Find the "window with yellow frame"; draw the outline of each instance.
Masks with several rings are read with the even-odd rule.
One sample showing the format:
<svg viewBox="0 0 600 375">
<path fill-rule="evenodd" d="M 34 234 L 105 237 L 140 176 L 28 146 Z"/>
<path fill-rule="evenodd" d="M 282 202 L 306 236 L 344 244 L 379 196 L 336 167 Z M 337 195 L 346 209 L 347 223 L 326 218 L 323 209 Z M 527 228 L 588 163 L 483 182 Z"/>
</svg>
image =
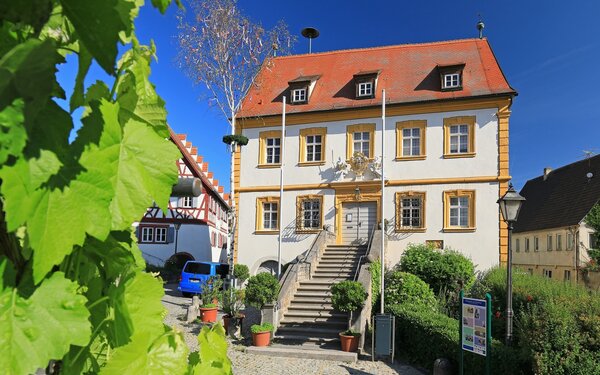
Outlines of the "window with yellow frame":
<svg viewBox="0 0 600 375">
<path fill-rule="evenodd" d="M 476 116 L 458 116 L 456 117 L 444 118 L 444 158 L 450 158 L 475 157 L 475 128 Z"/>
<path fill-rule="evenodd" d="M 347 126 L 347 161 L 351 158 L 355 152 L 361 152 L 370 159 L 374 158 L 375 125 L 376 124 L 357 124 Z"/>
<path fill-rule="evenodd" d="M 255 227 L 256 233 L 261 234 L 261 233 L 266 234 L 277 233 L 279 229 L 280 216 L 279 214 L 280 210 L 279 197 L 259 197 L 256 201 L 256 220 Z"/>
<path fill-rule="evenodd" d="M 407 192 L 396 192 L 396 231 L 400 232 L 409 231 L 425 231 L 425 202 L 426 192 L 417 192 L 409 191 Z"/>
<path fill-rule="evenodd" d="M 396 122 L 396 160 L 424 160 L 426 157 L 426 134 L 427 120 L 409 120 L 409 121 Z"/>
<path fill-rule="evenodd" d="M 300 129 L 299 135 L 300 139 L 299 156 L 299 166 L 322 165 L 325 163 L 326 138 L 327 128 L 323 127 L 318 128 L 310 128 Z"/>
<path fill-rule="evenodd" d="M 304 195 L 302 196 L 298 196 L 296 202 L 296 232 L 318 232 L 323 226 L 323 195 Z"/>
<path fill-rule="evenodd" d="M 444 191 L 444 231 L 448 232 L 459 231 L 471 231 L 475 230 L 475 191 L 471 190 L 453 190 L 453 191 Z"/>
<path fill-rule="evenodd" d="M 279 167 L 281 164 L 281 130 L 274 130 L 272 131 L 259 132 L 259 153 L 258 168 L 270 168 Z"/>
</svg>

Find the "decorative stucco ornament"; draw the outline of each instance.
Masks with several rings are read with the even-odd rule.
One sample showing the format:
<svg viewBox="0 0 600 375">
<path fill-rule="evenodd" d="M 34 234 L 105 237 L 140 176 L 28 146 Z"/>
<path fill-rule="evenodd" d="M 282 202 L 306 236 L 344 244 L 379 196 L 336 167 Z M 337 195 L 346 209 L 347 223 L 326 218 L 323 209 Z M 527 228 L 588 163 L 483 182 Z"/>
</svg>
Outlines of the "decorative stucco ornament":
<svg viewBox="0 0 600 375">
<path fill-rule="evenodd" d="M 338 160 L 334 163 L 334 167 L 336 180 L 339 180 L 345 178 L 345 177 L 349 172 L 349 168 L 347 163 L 340 158 L 338 158 Z"/>
<path fill-rule="evenodd" d="M 352 171 L 356 176 L 357 178 L 362 179 L 364 173 L 367 169 L 369 165 L 369 160 L 363 153 L 359 152 L 354 152 L 353 156 L 350 159 L 350 167 Z"/>
<path fill-rule="evenodd" d="M 368 169 L 372 174 L 376 176 L 376 178 L 381 178 L 381 172 L 382 166 L 381 157 L 377 156 L 372 162 L 368 164 Z"/>
</svg>

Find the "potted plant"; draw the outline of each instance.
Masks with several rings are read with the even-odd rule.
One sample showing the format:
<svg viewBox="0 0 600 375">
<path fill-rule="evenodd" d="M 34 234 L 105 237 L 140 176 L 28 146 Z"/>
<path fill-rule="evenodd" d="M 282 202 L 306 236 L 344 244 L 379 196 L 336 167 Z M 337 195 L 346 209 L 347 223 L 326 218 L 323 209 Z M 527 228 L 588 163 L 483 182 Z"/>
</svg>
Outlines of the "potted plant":
<svg viewBox="0 0 600 375">
<path fill-rule="evenodd" d="M 245 281 L 249 278 L 249 267 L 243 264 L 236 264 L 233 271 L 234 278 L 236 279 L 236 286 L 241 287 Z"/>
<path fill-rule="evenodd" d="M 262 309 L 266 304 L 273 303 L 276 299 L 278 295 L 280 285 L 276 277 L 268 273 L 260 273 L 249 278 L 245 291 L 245 295 L 244 300 L 246 304 L 257 308 Z"/>
<path fill-rule="evenodd" d="M 238 328 L 241 326 L 241 322 L 245 316 L 241 311 L 243 305 L 244 295 L 244 290 L 241 289 L 237 290 L 232 289 L 223 291 L 222 298 L 222 308 L 224 313 L 223 320 L 225 331 L 230 334 L 235 336 Z M 230 328 L 232 329 L 230 333 Z"/>
<path fill-rule="evenodd" d="M 341 312 L 349 313 L 349 327 L 353 312 L 363 307 L 364 304 L 368 295 L 364 287 L 361 283 L 354 281 L 342 281 L 331 286 L 332 300 L 332 304 L 333 308 Z M 350 330 L 339 333 L 343 351 L 357 351 L 360 334 L 361 333 Z"/>
<path fill-rule="evenodd" d="M 251 326 L 251 330 L 253 339 L 253 346 L 268 346 L 270 342 L 271 334 L 274 328 L 271 323 L 264 323 L 259 325 L 257 324 Z"/>
<path fill-rule="evenodd" d="M 201 312 L 201 321 L 204 323 L 214 323 L 217 319 L 218 303 L 220 295 L 220 289 L 222 288 L 223 282 L 220 277 L 210 276 L 202 286 L 200 294 L 201 302 L 200 310 Z"/>
</svg>

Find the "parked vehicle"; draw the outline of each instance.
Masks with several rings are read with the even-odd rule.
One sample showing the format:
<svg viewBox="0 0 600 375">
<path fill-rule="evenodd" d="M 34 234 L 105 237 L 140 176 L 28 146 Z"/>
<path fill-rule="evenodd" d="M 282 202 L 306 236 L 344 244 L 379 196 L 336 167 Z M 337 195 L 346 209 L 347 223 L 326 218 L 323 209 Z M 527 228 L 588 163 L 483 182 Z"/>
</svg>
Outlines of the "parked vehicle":
<svg viewBox="0 0 600 375">
<path fill-rule="evenodd" d="M 182 270 L 179 283 L 178 289 L 182 294 L 183 296 L 188 297 L 194 294 L 200 294 L 202 290 L 202 286 L 206 284 L 208 280 L 211 276 L 217 276 L 226 281 L 229 273 L 229 264 L 213 262 L 187 261 Z"/>
</svg>

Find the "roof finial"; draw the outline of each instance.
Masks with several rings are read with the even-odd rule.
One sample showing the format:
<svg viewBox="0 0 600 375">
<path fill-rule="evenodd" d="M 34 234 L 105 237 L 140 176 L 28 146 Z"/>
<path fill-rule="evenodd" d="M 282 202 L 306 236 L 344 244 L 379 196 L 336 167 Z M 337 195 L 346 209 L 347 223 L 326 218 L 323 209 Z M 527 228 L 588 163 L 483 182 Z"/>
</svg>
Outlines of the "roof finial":
<svg viewBox="0 0 600 375">
<path fill-rule="evenodd" d="M 483 37 L 483 30 L 485 26 L 485 25 L 482 20 L 481 15 L 482 14 L 478 14 L 479 20 L 476 26 L 479 32 L 479 39 L 482 39 Z"/>
</svg>

